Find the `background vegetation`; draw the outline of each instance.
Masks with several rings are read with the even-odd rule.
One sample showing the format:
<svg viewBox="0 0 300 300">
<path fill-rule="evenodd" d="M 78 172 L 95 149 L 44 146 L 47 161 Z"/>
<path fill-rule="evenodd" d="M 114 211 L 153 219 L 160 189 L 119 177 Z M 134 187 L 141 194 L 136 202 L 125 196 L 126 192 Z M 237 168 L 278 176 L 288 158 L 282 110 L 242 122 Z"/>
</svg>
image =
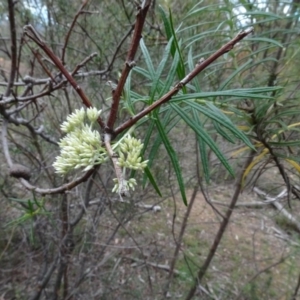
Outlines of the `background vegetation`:
<svg viewBox="0 0 300 300">
<path fill-rule="evenodd" d="M 300 0 L 280 1 L 161 1 L 64 1 L 7 1 L 0 4 L 0 98 L 1 146 L 0 199 L 0 296 L 5 299 L 297 299 L 300 286 L 300 269 L 299 236 L 300 230 L 299 87 L 300 40 L 299 35 Z M 149 160 L 144 176 L 132 171 L 125 176 L 137 178 L 138 186 L 127 198 L 111 192 L 114 184 L 115 170 L 110 161 L 87 172 L 76 170 L 63 177 L 55 173 L 52 165 L 59 152 L 58 142 L 63 135 L 59 125 L 76 109 L 87 105 L 84 96 L 94 106 L 103 110 L 99 130 L 103 137 L 110 132 L 117 141 L 128 130 L 144 142 L 143 158 Z M 115 120 L 111 121 L 113 99 L 118 94 L 122 79 L 127 79 L 120 91 L 120 104 Z M 175 88 L 175 94 L 137 120 L 137 116 Z M 201 64 L 207 66 L 190 81 L 179 85 Z M 134 45 L 139 46 L 131 62 L 128 56 Z M 136 38 L 137 27 L 142 29 L 142 39 Z M 218 58 L 208 61 L 214 53 L 220 53 Z M 246 32 L 245 36 L 235 42 L 234 38 Z M 233 40 L 230 48 L 220 48 Z M 138 25 L 145 13 L 144 25 Z M 76 89 L 78 84 L 85 96 Z M 67 74 L 76 81 L 73 85 Z M 62 62 L 61 68 L 54 58 Z"/>
</svg>

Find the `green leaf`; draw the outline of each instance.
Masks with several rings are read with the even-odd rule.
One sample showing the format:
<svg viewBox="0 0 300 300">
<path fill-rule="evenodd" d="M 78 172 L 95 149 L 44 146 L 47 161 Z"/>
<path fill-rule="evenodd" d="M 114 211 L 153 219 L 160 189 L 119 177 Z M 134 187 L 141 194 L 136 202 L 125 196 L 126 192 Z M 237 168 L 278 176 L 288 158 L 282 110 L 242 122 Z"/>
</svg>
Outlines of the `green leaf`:
<svg viewBox="0 0 300 300">
<path fill-rule="evenodd" d="M 208 154 L 206 150 L 206 145 L 203 139 L 197 133 L 196 132 L 199 149 L 202 164 L 203 174 L 204 172 L 204 177 L 207 183 L 209 183 L 210 179 L 210 175 L 209 164 Z M 200 120 L 199 115 L 196 110 L 192 109 L 193 115 L 196 122 L 200 127 L 203 127 Z"/>
<path fill-rule="evenodd" d="M 168 43 L 166 47 L 164 52 L 163 57 L 158 67 L 154 77 L 152 80 L 153 83 L 152 84 L 150 92 L 150 96 L 151 100 L 155 100 L 154 99 L 155 93 L 156 93 L 158 84 L 160 80 L 161 76 L 162 73 L 165 68 L 166 63 L 170 53 L 171 46 L 173 42 L 173 38 L 171 38 Z M 150 102 L 152 103 L 154 101 Z"/>
<path fill-rule="evenodd" d="M 214 128 L 216 129 L 217 133 L 218 133 L 228 141 L 234 144 L 235 142 L 228 134 L 227 132 L 226 134 L 226 131 L 222 129 L 222 128 L 219 124 L 218 122 L 213 121 Z"/>
<path fill-rule="evenodd" d="M 162 8 L 163 7 L 159 6 L 159 10 L 161 14 L 163 21 L 168 40 L 169 40 L 173 37 L 173 40 L 171 48 L 171 54 L 174 59 L 176 52 L 176 50 L 179 54 L 179 62 L 176 69 L 179 80 L 183 79 L 185 76 L 185 67 L 184 62 L 181 51 L 176 35 L 173 24 L 172 15 L 171 11 L 169 9 L 169 19 L 167 16 L 165 12 Z M 186 93 L 186 87 L 183 87 L 183 92 Z"/>
<path fill-rule="evenodd" d="M 171 102 L 182 101 L 199 98 L 220 97 L 225 97 L 232 96 L 244 98 L 265 99 L 273 99 L 273 97 L 271 96 L 266 95 L 262 95 L 259 93 L 276 91 L 281 89 L 281 87 L 264 87 L 266 88 L 252 89 L 246 89 L 248 88 L 243 89 L 227 90 L 223 91 L 207 92 L 196 93 L 176 95 L 170 100 Z"/>
<path fill-rule="evenodd" d="M 230 74 L 220 86 L 219 88 L 220 92 L 222 90 L 230 83 L 233 78 L 237 75 L 250 64 L 253 60 L 251 59 L 249 60 L 244 64 L 238 68 L 231 74 Z"/>
<path fill-rule="evenodd" d="M 155 77 L 155 72 L 151 58 L 146 46 L 143 39 L 141 39 L 140 42 L 140 47 L 142 51 L 143 55 L 145 59 L 146 64 L 149 72 L 150 78 L 152 81 Z"/>
<path fill-rule="evenodd" d="M 174 83 L 177 70 L 177 69 L 179 62 L 179 54 L 180 53 L 176 52 L 169 71 L 168 75 L 167 80 L 164 85 L 160 93 L 159 94 L 159 98 L 161 97 L 170 90 L 173 83 Z"/>
<path fill-rule="evenodd" d="M 187 205 L 186 193 L 185 192 L 185 187 L 180 168 L 178 159 L 176 153 L 168 139 L 168 138 L 162 125 L 158 118 L 158 114 L 156 112 L 156 117 L 155 123 L 162 141 L 169 156 L 174 169 L 181 194 L 184 204 Z"/>
<path fill-rule="evenodd" d="M 246 13 L 242 13 L 239 15 L 245 15 L 247 16 L 252 15 L 256 17 L 260 16 L 267 17 L 272 17 L 272 19 L 281 19 L 283 18 L 279 16 L 279 15 L 268 12 L 258 11 L 247 11 Z"/>
<path fill-rule="evenodd" d="M 151 172 L 150 171 L 150 170 L 147 166 L 144 170 L 145 175 L 146 175 L 149 180 L 149 181 L 152 185 L 155 190 L 160 197 L 162 197 L 162 195 L 156 182 Z"/>
<path fill-rule="evenodd" d="M 126 82 L 124 86 L 124 106 L 127 111 L 128 111 L 131 116 L 135 115 L 135 110 L 132 102 L 131 95 L 131 72 L 129 72 Z"/>
<path fill-rule="evenodd" d="M 234 176 L 234 173 L 231 167 L 224 156 L 221 152 L 218 147 L 213 140 L 204 129 L 200 126 L 196 122 L 192 120 L 190 116 L 184 112 L 184 110 L 177 105 L 173 103 L 172 102 L 171 106 L 182 118 L 199 136 L 211 149 L 216 155 L 220 161 L 231 175 Z"/>
<path fill-rule="evenodd" d="M 191 101 L 185 103 L 199 111 L 205 115 L 209 118 L 217 122 L 221 125 L 228 129 L 230 131 L 238 138 L 242 140 L 246 145 L 255 150 L 254 146 L 251 143 L 245 134 L 236 128 L 228 118 L 219 111 L 219 113 L 216 113 L 216 110 L 212 110 L 202 105 L 192 102 L 189 102 Z"/>
<path fill-rule="evenodd" d="M 286 147 L 299 146 L 300 144 L 300 140 L 296 140 L 292 141 L 288 141 L 276 142 L 268 141 L 268 144 L 272 145 L 270 146 L 281 147 Z"/>
<path fill-rule="evenodd" d="M 283 45 L 279 42 L 273 39 L 262 37 L 253 37 L 251 38 L 247 38 L 247 41 L 260 42 L 265 42 L 270 44 L 274 44 L 276 46 L 283 48 Z"/>
</svg>

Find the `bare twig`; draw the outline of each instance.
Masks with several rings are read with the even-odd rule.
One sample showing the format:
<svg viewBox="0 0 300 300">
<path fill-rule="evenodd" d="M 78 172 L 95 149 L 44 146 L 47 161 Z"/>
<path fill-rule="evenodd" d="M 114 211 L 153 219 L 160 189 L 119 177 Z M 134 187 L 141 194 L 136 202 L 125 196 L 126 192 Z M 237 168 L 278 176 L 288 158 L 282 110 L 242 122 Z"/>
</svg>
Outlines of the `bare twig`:
<svg viewBox="0 0 300 300">
<path fill-rule="evenodd" d="M 73 87 L 80 97 L 83 103 L 87 108 L 92 107 L 92 105 L 90 101 L 85 94 L 82 89 L 77 83 L 70 73 L 68 72 L 60 60 L 52 51 L 40 37 L 33 27 L 30 25 L 28 25 L 24 27 L 24 33 L 38 45 L 39 45 L 48 56 L 51 60 L 66 78 L 68 81 Z M 103 130 L 105 127 L 105 125 L 101 118 L 99 117 L 97 121 Z"/>
<path fill-rule="evenodd" d="M 84 13 L 83 8 L 87 5 L 88 1 L 89 0 L 85 0 L 80 8 L 73 19 L 73 20 L 70 26 L 67 34 L 65 40 L 65 42 L 62 49 L 62 54 L 61 61 L 64 66 L 65 64 L 65 53 L 68 42 L 74 27 L 77 20 L 80 14 Z"/>
<path fill-rule="evenodd" d="M 80 63 L 78 64 L 72 72 L 71 75 L 73 76 L 77 73 L 80 68 L 81 68 L 96 56 L 97 56 L 97 53 L 95 52 L 93 53 L 87 57 Z"/>
<path fill-rule="evenodd" d="M 15 78 L 17 67 L 17 44 L 16 29 L 15 22 L 14 7 L 16 3 L 16 2 L 12 0 L 8 0 L 9 23 L 10 25 L 11 45 L 11 63 L 10 74 L 8 82 L 8 85 L 5 94 L 6 97 L 10 95 L 13 85 Z"/>
<path fill-rule="evenodd" d="M 299 274 L 297 284 L 295 290 L 291 299 L 292 300 L 296 300 L 297 298 L 298 293 L 300 288 L 300 272 Z"/>
<path fill-rule="evenodd" d="M 52 274 L 56 268 L 59 260 L 59 255 L 57 255 L 53 261 L 51 266 L 46 272 L 43 278 L 37 285 L 34 292 L 30 298 L 28 299 L 32 300 L 36 300 L 40 299 L 40 296 L 43 290 L 46 286 L 48 283 L 50 279 Z"/>
<path fill-rule="evenodd" d="M 58 194 L 64 193 L 72 189 L 81 183 L 86 181 L 93 173 L 95 169 L 90 170 L 80 177 L 72 181 L 55 188 L 40 188 L 30 184 L 30 182 L 24 179 L 20 179 L 21 182 L 26 189 L 30 190 L 43 195 Z"/>
<path fill-rule="evenodd" d="M 135 261 L 139 263 L 146 264 L 153 267 L 161 269 L 170 273 L 171 271 L 171 267 L 167 265 L 160 264 L 147 261 L 138 259 L 137 258 L 125 256 L 124 258 Z M 180 275 L 181 273 L 181 272 L 173 268 L 172 273 L 176 275 Z M 133 267 L 137 265 L 131 265 Z"/>
</svg>

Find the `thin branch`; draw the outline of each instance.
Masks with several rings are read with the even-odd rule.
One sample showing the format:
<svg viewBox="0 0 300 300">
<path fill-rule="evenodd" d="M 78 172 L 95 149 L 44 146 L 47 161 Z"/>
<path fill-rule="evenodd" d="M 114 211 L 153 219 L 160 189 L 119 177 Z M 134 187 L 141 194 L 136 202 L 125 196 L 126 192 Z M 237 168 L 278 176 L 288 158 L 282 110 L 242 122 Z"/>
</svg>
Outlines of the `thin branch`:
<svg viewBox="0 0 300 300">
<path fill-rule="evenodd" d="M 142 260 L 132 257 L 125 256 L 124 258 L 127 259 L 138 262 L 139 263 L 145 264 L 153 267 L 161 269 L 168 272 L 171 272 L 171 267 L 169 265 L 165 265 L 151 262 L 143 260 Z M 173 274 L 178 275 L 182 274 L 181 272 L 173 268 L 172 271 Z M 131 265 L 133 267 L 137 265 Z"/>
<path fill-rule="evenodd" d="M 80 14 L 83 14 L 84 12 L 83 10 L 86 5 L 87 5 L 88 1 L 89 0 L 85 0 L 80 8 L 76 14 L 69 28 L 69 30 L 66 36 L 64 46 L 63 44 L 62 53 L 61 61 L 64 66 L 65 64 L 65 53 L 68 42 L 74 27 L 77 20 Z"/>
<path fill-rule="evenodd" d="M 20 180 L 24 187 L 29 190 L 43 195 L 50 194 L 59 194 L 64 193 L 72 189 L 81 183 L 86 181 L 93 173 L 95 169 L 90 170 L 80 177 L 72 181 L 55 188 L 50 188 L 46 189 L 37 187 L 33 185 L 28 181 L 22 178 Z"/>
<path fill-rule="evenodd" d="M 269 196 L 263 191 L 255 187 L 254 190 L 258 195 L 262 195 L 268 201 L 265 201 L 271 204 L 282 213 L 285 218 L 287 218 L 290 223 L 294 225 L 295 229 L 299 232 L 300 232 L 300 224 L 295 217 L 286 210 L 283 205 L 277 202 L 277 200 L 279 200 L 288 195 L 288 193 L 286 189 L 285 189 L 275 197 L 273 198 Z"/>
<path fill-rule="evenodd" d="M 127 33 L 124 36 L 120 41 L 116 48 L 116 49 L 112 58 L 107 68 L 106 69 L 108 72 L 111 69 L 114 62 L 116 58 L 119 51 L 120 51 L 121 47 L 125 41 L 132 32 L 134 28 L 134 26 L 131 26 Z"/>
<path fill-rule="evenodd" d="M 141 6 L 138 9 L 134 31 L 131 46 L 126 59 L 125 65 L 118 83 L 117 88 L 113 92 L 113 99 L 109 117 L 108 119 L 107 126 L 110 131 L 112 131 L 116 120 L 121 96 L 124 86 L 130 71 L 135 64 L 134 59 L 136 53 L 139 46 L 139 42 L 141 38 L 141 35 L 145 20 L 151 1 L 152 0 L 145 0 Z"/>
<path fill-rule="evenodd" d="M 87 108 L 92 107 L 93 107 L 90 101 L 85 94 L 82 89 L 77 83 L 70 73 L 68 72 L 60 60 L 52 51 L 40 37 L 33 27 L 30 25 L 28 25 L 24 27 L 24 33 L 38 45 L 39 45 L 48 56 L 51 60 L 66 78 L 68 81 L 73 87 L 80 97 L 83 103 Z M 101 118 L 99 116 L 98 120 L 97 120 L 102 129 L 105 129 L 105 125 Z"/>
<path fill-rule="evenodd" d="M 57 255 L 53 262 L 51 266 L 45 274 L 43 279 L 38 283 L 34 290 L 36 290 L 35 291 L 31 297 L 28 299 L 32 300 L 36 300 L 40 299 L 40 296 L 44 288 L 45 288 L 51 277 L 51 276 L 55 269 L 59 260 L 59 255 Z"/>
<path fill-rule="evenodd" d="M 300 287 L 300 272 L 299 274 L 297 284 L 295 290 L 291 299 L 292 300 L 296 300 L 297 299 L 297 295 L 299 291 Z"/>
<path fill-rule="evenodd" d="M 11 88 L 13 87 L 13 83 L 15 78 L 17 66 L 17 44 L 16 29 L 15 22 L 14 7 L 17 1 L 9 0 L 8 1 L 9 22 L 10 26 L 11 44 L 11 63 L 10 74 L 7 88 L 5 94 L 5 96 L 9 96 L 11 92 Z"/>
<path fill-rule="evenodd" d="M 71 75 L 74 76 L 80 68 L 81 68 L 85 65 L 96 56 L 97 56 L 97 53 L 95 52 L 93 53 L 87 57 L 80 63 L 78 64 L 72 72 Z"/>
<path fill-rule="evenodd" d="M 232 49 L 237 43 L 248 35 L 253 32 L 253 26 L 247 29 L 238 33 L 238 35 L 223 46 L 208 58 L 200 63 L 196 65 L 195 69 L 188 74 L 185 78 L 175 85 L 176 86 L 161 98 L 145 109 L 125 122 L 121 125 L 115 129 L 114 134 L 117 135 L 128 128 L 135 124 L 139 120 L 143 117 L 148 114 L 155 109 L 168 101 L 175 95 L 188 83 L 196 76 L 208 66 L 218 58 Z M 117 88 L 115 92 L 116 94 Z"/>
</svg>

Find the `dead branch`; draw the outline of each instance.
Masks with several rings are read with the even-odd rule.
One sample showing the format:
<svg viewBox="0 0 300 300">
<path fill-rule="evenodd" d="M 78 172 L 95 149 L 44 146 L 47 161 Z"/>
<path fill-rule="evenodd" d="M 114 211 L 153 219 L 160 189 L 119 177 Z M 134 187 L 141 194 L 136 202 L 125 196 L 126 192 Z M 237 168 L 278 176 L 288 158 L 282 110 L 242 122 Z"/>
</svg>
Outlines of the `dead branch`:
<svg viewBox="0 0 300 300">
<path fill-rule="evenodd" d="M 170 267 L 169 265 L 165 265 L 151 262 L 143 260 L 138 259 L 133 257 L 125 256 L 124 258 L 134 261 L 138 263 L 139 263 L 139 265 L 135 263 L 130 266 L 135 267 L 136 267 L 140 265 L 141 264 L 146 264 L 153 267 L 161 269 L 165 271 L 170 272 Z M 182 273 L 175 269 L 173 269 L 173 273 L 176 275 L 180 275 Z"/>
<path fill-rule="evenodd" d="M 278 210 L 290 223 L 294 225 L 298 232 L 300 232 L 300 222 L 291 214 L 285 209 L 283 205 L 276 201 L 277 200 L 281 199 L 286 196 L 287 196 L 287 191 L 286 189 L 283 191 L 278 195 L 275 198 L 268 196 L 268 194 L 256 187 L 255 186 L 254 190 L 256 193 L 262 196 Z"/>
</svg>

